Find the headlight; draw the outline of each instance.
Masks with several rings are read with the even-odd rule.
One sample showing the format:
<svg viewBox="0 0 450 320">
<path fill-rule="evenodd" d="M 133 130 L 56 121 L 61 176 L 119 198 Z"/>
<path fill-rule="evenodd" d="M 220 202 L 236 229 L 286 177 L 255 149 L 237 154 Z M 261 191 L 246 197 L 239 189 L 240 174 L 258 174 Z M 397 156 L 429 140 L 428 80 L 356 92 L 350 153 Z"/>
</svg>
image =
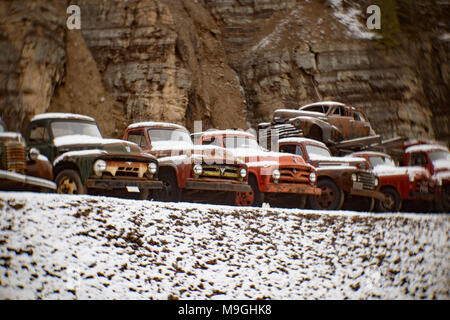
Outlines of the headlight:
<svg viewBox="0 0 450 320">
<path fill-rule="evenodd" d="M 408 177 L 409 175 L 409 180 L 410 182 L 414 182 L 415 178 L 414 174 L 409 174 Z"/>
<path fill-rule="evenodd" d="M 374 181 L 374 185 L 376 188 L 379 184 L 379 179 L 376 177 L 375 177 Z"/>
<path fill-rule="evenodd" d="M 148 168 L 149 174 L 150 172 L 153 176 L 157 171 L 157 164 L 153 162 L 151 162 L 152 163 L 149 163 Z"/>
<path fill-rule="evenodd" d="M 278 180 L 279 179 L 281 175 L 279 170 L 275 169 L 272 173 L 273 178 L 274 180 Z"/>
<path fill-rule="evenodd" d="M 246 176 L 247 172 L 245 168 L 241 168 L 239 173 L 242 178 L 244 178 Z"/>
<path fill-rule="evenodd" d="M 311 182 L 315 182 L 316 180 L 316 176 L 315 172 L 311 172 L 309 176 L 309 178 Z"/>
<path fill-rule="evenodd" d="M 40 151 L 39 150 L 35 148 L 31 148 L 29 151 L 28 155 L 30 159 L 30 160 L 34 161 L 37 160 L 40 154 Z"/>
<path fill-rule="evenodd" d="M 94 172 L 97 176 L 101 176 L 102 172 L 104 172 L 106 169 L 107 165 L 105 161 L 103 160 L 97 160 L 94 164 L 93 170 Z"/>
<path fill-rule="evenodd" d="M 357 180 L 357 176 L 354 172 L 351 176 L 351 180 L 354 182 L 358 181 Z"/>
<path fill-rule="evenodd" d="M 196 164 L 195 166 L 194 164 L 193 170 L 196 175 L 198 175 L 202 174 L 203 170 L 201 165 L 200 164 Z"/>
</svg>

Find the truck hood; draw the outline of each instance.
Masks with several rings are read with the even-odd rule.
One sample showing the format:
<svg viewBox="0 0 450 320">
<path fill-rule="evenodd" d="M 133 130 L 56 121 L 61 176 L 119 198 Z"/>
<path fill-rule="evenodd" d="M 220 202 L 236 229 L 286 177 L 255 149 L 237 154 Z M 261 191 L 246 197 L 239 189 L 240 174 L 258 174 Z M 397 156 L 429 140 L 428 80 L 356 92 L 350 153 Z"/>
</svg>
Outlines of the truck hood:
<svg viewBox="0 0 450 320">
<path fill-rule="evenodd" d="M 116 139 L 110 139 L 100 138 L 84 135 L 69 135 L 60 137 L 54 139 L 54 145 L 60 150 L 66 152 L 86 150 L 103 150 L 108 153 L 113 154 L 141 154 L 141 150 L 137 144 L 128 141 Z"/>
<path fill-rule="evenodd" d="M 373 170 L 374 173 L 378 176 L 402 175 L 421 176 L 429 177 L 429 174 L 427 170 L 423 168 L 418 166 L 402 167 L 398 167 L 387 165 L 377 165 Z"/>
<path fill-rule="evenodd" d="M 226 149 L 231 151 L 235 157 L 242 160 L 248 165 L 253 167 L 257 166 L 258 162 L 261 163 L 261 166 L 268 166 L 269 164 L 273 165 L 275 164 L 279 166 L 296 166 L 311 167 L 307 164 L 306 164 L 302 157 L 287 153 L 275 152 L 254 149 L 246 148 L 236 148 L 234 149 Z"/>
<path fill-rule="evenodd" d="M 156 155 L 159 160 L 165 163 L 170 163 L 170 161 L 188 163 L 198 163 L 221 164 L 227 163 L 228 164 L 243 164 L 243 162 L 235 157 L 230 151 L 218 146 L 206 145 L 194 145 L 194 144 L 182 141 L 159 141 L 157 142 L 152 142 L 152 147 L 149 153 Z"/>
<path fill-rule="evenodd" d="M 441 172 L 450 171 L 450 161 L 446 160 L 437 160 L 433 161 L 433 164 L 435 172 Z"/>
<path fill-rule="evenodd" d="M 326 119 L 326 115 L 322 113 L 309 111 L 305 111 L 289 109 L 279 109 L 274 111 L 273 115 L 273 119 L 283 119 L 294 118 L 303 116 L 315 118 L 322 118 Z"/>
<path fill-rule="evenodd" d="M 338 157 L 332 156 L 328 157 L 314 154 L 310 154 L 309 157 L 311 162 L 312 161 L 318 167 L 341 166 L 350 166 L 354 167 L 362 165 L 366 164 L 366 160 L 361 158 L 355 157 Z"/>
</svg>

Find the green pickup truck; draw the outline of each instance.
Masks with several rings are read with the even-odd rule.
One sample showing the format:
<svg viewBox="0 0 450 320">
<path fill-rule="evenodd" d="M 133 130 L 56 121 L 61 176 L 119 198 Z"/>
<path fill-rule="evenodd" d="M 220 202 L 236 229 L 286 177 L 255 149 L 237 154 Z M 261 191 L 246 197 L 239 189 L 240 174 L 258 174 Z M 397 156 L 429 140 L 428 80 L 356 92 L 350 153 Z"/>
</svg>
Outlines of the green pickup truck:
<svg viewBox="0 0 450 320">
<path fill-rule="evenodd" d="M 43 113 L 32 118 L 25 131 L 25 138 L 28 146 L 37 149 L 53 163 L 53 172 L 58 193 L 77 194 L 100 194 L 139 199 L 148 199 L 151 190 L 162 188 L 162 183 L 157 180 L 158 172 L 158 162 L 154 156 L 142 153 L 140 147 L 134 143 L 116 139 L 104 139 L 94 119 L 83 115 L 67 113 Z"/>
</svg>

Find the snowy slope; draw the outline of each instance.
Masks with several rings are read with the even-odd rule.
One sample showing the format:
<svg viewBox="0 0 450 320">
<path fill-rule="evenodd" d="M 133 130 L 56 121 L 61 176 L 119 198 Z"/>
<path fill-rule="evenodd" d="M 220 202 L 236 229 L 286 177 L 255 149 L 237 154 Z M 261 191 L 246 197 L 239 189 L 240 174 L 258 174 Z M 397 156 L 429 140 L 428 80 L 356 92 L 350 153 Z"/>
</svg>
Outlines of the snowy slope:
<svg viewBox="0 0 450 320">
<path fill-rule="evenodd" d="M 0 299 L 75 299 L 164 299 L 173 298 L 196 299 L 253 299 L 260 298 L 283 299 L 305 299 L 428 298 L 449 299 L 449 215 L 390 214 L 382 215 L 346 212 L 323 212 L 319 214 L 308 210 L 262 209 L 179 203 L 146 202 L 89 196 L 69 196 L 0 192 Z"/>
</svg>

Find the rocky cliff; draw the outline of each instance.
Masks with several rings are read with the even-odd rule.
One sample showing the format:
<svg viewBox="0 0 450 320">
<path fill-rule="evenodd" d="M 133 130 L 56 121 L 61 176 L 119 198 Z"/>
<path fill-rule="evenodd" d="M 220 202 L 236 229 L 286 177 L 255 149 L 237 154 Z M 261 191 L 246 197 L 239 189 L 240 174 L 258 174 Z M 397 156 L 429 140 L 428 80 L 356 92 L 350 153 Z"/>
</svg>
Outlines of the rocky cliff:
<svg viewBox="0 0 450 320">
<path fill-rule="evenodd" d="M 447 21 L 450 11 L 450 3 L 443 1 L 385 0 L 368 1 L 324 0 L 309 1 L 281 0 L 173 0 L 109 1 L 105 0 L 47 1 L 8 0 L 0 3 L 0 111 L 12 130 L 22 130 L 31 115 L 46 111 L 65 111 L 85 113 L 96 117 L 105 135 L 120 137 L 124 127 L 131 122 L 146 120 L 158 120 L 182 123 L 192 130 L 193 120 L 203 120 L 203 127 L 229 128 L 254 126 L 260 121 L 269 121 L 273 110 L 279 107 L 295 108 L 303 104 L 323 99 L 342 101 L 364 109 L 377 132 L 387 138 L 397 135 L 440 139 L 450 142 L 449 119 L 449 49 L 450 31 Z M 364 24 L 368 16 L 365 9 L 373 2 L 382 8 L 381 30 L 377 33 L 369 31 Z M 66 29 L 66 8 L 70 3 L 81 7 L 81 31 Z"/>
</svg>

